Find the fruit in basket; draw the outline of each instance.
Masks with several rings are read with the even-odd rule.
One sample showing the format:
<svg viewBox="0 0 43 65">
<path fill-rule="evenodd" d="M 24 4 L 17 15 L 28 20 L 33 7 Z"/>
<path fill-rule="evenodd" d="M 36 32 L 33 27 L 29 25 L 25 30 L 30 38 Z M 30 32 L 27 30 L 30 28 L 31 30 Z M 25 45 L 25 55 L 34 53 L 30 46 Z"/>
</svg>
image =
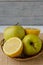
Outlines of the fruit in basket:
<svg viewBox="0 0 43 65">
<path fill-rule="evenodd" d="M 39 29 L 33 28 L 26 28 L 25 30 L 26 34 L 32 34 L 39 35 L 40 31 Z"/>
<path fill-rule="evenodd" d="M 11 57 L 16 57 L 20 55 L 21 55 L 23 49 L 23 45 L 21 40 L 19 38 L 15 37 L 9 39 L 4 43 L 3 48 L 3 50 L 5 54 Z"/>
<path fill-rule="evenodd" d="M 24 49 L 24 53 L 27 55 L 34 55 L 38 53 L 41 49 L 42 47 L 42 43 L 39 37 L 33 34 L 28 34 L 30 35 L 26 35 L 23 40 Z"/>
<path fill-rule="evenodd" d="M 19 26 L 15 25 L 17 26 L 12 26 L 5 28 L 4 33 L 4 39 L 7 40 L 10 38 L 15 37 L 19 37 L 21 39 L 25 36 L 25 32 L 23 27 Z"/>
</svg>

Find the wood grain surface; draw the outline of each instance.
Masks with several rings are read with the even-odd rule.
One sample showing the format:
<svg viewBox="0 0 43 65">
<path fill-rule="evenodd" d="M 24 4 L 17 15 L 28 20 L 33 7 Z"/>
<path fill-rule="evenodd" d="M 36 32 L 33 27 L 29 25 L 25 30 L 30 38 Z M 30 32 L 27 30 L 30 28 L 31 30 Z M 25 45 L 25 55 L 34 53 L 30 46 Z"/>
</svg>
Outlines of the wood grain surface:
<svg viewBox="0 0 43 65">
<path fill-rule="evenodd" d="M 43 51 L 41 55 L 34 59 L 28 61 L 22 62 L 18 61 L 13 58 L 14 59 L 7 57 L 2 51 L 0 46 L 0 65 L 43 65 Z M 0 35 L 0 42 L 3 38 L 3 36 L 1 32 Z M 43 41 L 43 34 L 40 35 L 40 36 Z"/>
</svg>

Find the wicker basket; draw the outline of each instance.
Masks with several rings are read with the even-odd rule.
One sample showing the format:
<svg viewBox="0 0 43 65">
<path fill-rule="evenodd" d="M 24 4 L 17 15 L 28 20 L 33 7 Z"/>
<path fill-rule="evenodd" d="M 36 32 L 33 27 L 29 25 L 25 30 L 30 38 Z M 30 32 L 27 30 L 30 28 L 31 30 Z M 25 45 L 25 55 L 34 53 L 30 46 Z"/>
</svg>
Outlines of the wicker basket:
<svg viewBox="0 0 43 65">
<path fill-rule="evenodd" d="M 28 56 L 22 53 L 21 56 L 14 58 L 13 59 L 21 61 L 25 61 L 30 60 L 36 58 L 42 54 L 43 50 L 43 46 L 42 44 L 42 48 L 40 52 L 35 55 L 31 56 Z M 3 50 L 3 46 L 5 41 L 4 38 L 1 42 L 1 46 L 2 52 Z M 3 52 L 3 53 L 4 53 L 5 52 Z"/>
</svg>

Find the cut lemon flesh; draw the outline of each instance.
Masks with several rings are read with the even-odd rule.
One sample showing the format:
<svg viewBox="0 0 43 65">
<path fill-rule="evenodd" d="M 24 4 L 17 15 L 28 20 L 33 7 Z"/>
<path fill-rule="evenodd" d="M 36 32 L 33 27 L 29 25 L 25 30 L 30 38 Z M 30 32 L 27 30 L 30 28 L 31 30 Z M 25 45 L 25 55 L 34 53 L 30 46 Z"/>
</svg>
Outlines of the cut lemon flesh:
<svg viewBox="0 0 43 65">
<path fill-rule="evenodd" d="M 3 46 L 3 50 L 5 54 L 11 57 L 15 57 L 19 56 L 22 52 L 23 48 L 22 42 L 19 38 L 15 37 L 11 38 L 5 42 Z"/>
</svg>

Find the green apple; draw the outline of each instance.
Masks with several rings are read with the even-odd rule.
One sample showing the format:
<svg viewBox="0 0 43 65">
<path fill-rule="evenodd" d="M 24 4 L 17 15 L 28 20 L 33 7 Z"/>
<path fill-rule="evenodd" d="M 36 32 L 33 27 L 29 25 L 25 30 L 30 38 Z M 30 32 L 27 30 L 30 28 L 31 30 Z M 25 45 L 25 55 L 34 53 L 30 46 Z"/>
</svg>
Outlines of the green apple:
<svg viewBox="0 0 43 65">
<path fill-rule="evenodd" d="M 42 46 L 42 43 L 39 37 L 33 34 L 28 34 L 30 35 L 26 35 L 23 40 L 24 49 L 24 53 L 27 55 L 33 55 L 37 53 L 41 50 Z"/>
<path fill-rule="evenodd" d="M 16 25 L 14 26 L 12 26 L 5 28 L 4 33 L 4 39 L 7 40 L 10 38 L 15 37 L 19 37 L 21 39 L 25 36 L 25 32 L 23 27 Z"/>
</svg>

